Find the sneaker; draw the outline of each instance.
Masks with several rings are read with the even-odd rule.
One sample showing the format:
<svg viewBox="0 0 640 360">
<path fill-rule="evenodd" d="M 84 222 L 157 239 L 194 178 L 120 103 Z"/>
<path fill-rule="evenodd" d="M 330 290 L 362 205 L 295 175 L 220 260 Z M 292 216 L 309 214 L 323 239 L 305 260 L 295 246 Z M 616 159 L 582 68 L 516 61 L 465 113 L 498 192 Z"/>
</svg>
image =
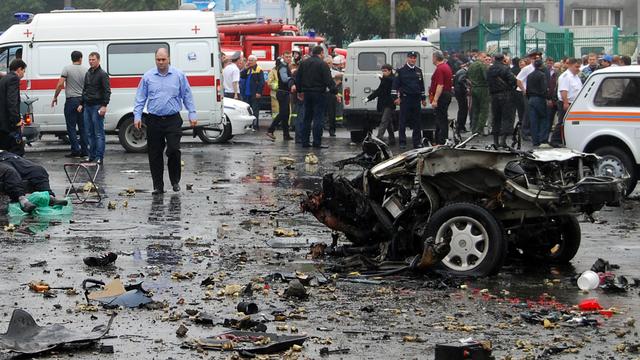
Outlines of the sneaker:
<svg viewBox="0 0 640 360">
<path fill-rule="evenodd" d="M 327 145 L 319 144 L 315 144 L 314 143 L 313 148 L 322 149 L 326 149 L 330 147 Z"/>
<path fill-rule="evenodd" d="M 176 184 L 172 184 L 172 188 L 174 192 L 179 192 L 180 190 L 180 186 L 177 182 Z"/>
<path fill-rule="evenodd" d="M 103 159 L 98 159 L 94 162 L 99 165 L 103 165 Z"/>
<path fill-rule="evenodd" d="M 265 134 L 267 138 L 268 138 L 272 141 L 275 141 L 276 139 L 276 138 L 273 133 L 268 132 Z"/>
<path fill-rule="evenodd" d="M 96 267 L 107 266 L 115 262 L 117 258 L 117 254 L 116 254 L 112 252 L 110 252 L 98 257 L 84 257 L 83 261 L 87 266 Z"/>
<path fill-rule="evenodd" d="M 552 148 L 552 146 L 550 144 L 546 143 L 541 143 L 539 146 L 539 148 L 543 149 L 546 148 Z"/>
</svg>

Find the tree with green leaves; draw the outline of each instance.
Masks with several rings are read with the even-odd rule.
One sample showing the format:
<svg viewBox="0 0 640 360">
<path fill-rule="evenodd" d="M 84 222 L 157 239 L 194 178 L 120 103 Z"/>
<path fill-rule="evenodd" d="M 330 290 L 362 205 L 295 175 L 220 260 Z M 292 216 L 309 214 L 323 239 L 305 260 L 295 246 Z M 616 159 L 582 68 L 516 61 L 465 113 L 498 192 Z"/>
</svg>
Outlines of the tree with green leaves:
<svg viewBox="0 0 640 360">
<path fill-rule="evenodd" d="M 368 39 L 375 36 L 388 37 L 390 20 L 390 0 L 289 0 L 292 6 L 299 6 L 300 12 L 300 22 L 305 27 L 326 35 L 332 42 L 341 47 L 343 42 L 358 39 Z M 440 11 L 452 10 L 457 0 L 396 0 L 396 21 L 397 33 L 399 37 L 419 33 L 433 20 L 438 18 Z"/>
</svg>

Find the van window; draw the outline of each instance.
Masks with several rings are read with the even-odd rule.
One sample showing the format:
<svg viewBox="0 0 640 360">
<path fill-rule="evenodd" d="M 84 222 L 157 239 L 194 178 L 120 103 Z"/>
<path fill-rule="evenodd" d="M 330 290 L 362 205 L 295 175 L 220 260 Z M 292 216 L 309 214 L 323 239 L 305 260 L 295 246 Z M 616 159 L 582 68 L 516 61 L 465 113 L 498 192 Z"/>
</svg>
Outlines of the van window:
<svg viewBox="0 0 640 360">
<path fill-rule="evenodd" d="M 148 70 L 155 67 L 155 53 L 157 49 L 163 47 L 170 50 L 168 43 L 128 43 L 126 44 L 110 44 L 107 48 L 107 72 L 111 75 L 139 75 L 143 74 Z"/>
<path fill-rule="evenodd" d="M 58 77 L 63 67 L 71 62 L 70 54 L 75 50 L 80 51 L 83 55 L 83 66 L 88 67 L 88 57 L 89 53 L 99 51 L 97 44 L 75 43 L 70 44 L 56 43 L 44 43 L 36 44 L 32 51 L 32 61 L 33 63 L 29 71 L 33 76 Z"/>
<path fill-rule="evenodd" d="M 392 64 L 394 68 L 394 69 L 398 69 L 402 67 L 406 64 L 407 54 L 409 52 L 394 52 L 392 55 Z M 416 61 L 416 66 L 420 67 L 420 55 L 418 52 L 417 63 Z"/>
<path fill-rule="evenodd" d="M 6 47 L 0 48 L 0 71 L 5 73 L 8 72 L 9 65 L 13 60 L 17 58 L 22 59 L 22 50 L 23 52 L 22 46 L 10 46 Z"/>
<path fill-rule="evenodd" d="M 211 45 L 206 41 L 188 41 L 176 43 L 173 49 L 172 64 L 181 70 L 186 73 L 209 73 L 212 66 L 211 61 Z"/>
<path fill-rule="evenodd" d="M 594 105 L 602 107 L 640 107 L 640 97 L 637 95 L 640 91 L 640 77 L 617 77 L 615 78 L 606 78 L 601 84 L 594 98 Z"/>
<path fill-rule="evenodd" d="M 386 64 L 386 54 L 379 52 L 369 52 L 367 53 L 360 53 L 358 57 L 358 66 L 359 70 L 364 71 L 379 71 L 382 65 Z"/>
</svg>

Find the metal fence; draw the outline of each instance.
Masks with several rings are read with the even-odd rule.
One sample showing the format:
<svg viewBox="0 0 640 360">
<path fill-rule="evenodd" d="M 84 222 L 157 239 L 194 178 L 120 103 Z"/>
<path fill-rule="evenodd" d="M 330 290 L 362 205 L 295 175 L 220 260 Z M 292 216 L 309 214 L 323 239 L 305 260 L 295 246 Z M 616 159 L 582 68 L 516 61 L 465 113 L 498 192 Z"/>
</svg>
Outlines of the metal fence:
<svg viewBox="0 0 640 360">
<path fill-rule="evenodd" d="M 638 56 L 638 50 L 639 34 L 629 35 L 621 34 L 618 28 L 614 26 L 586 27 L 561 27 L 544 23 L 484 24 L 449 32 L 445 29 L 441 30 L 439 47 L 452 53 L 452 51 L 466 51 L 474 49 L 485 51 L 491 54 L 501 52 L 516 56 L 522 56 L 534 50 L 538 50 L 551 57 L 558 59 L 565 57 L 579 57 L 590 53 Z"/>
</svg>

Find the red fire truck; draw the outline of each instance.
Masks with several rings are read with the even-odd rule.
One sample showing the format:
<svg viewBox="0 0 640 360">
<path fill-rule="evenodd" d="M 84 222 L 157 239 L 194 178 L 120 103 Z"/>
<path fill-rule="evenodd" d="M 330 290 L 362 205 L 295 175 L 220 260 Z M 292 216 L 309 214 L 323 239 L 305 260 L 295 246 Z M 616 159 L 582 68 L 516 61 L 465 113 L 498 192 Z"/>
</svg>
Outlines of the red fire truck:
<svg viewBox="0 0 640 360">
<path fill-rule="evenodd" d="M 228 55 L 240 51 L 244 57 L 252 54 L 257 57 L 259 66 L 264 70 L 265 82 L 269 71 L 274 67 L 276 58 L 286 51 L 299 51 L 302 55 L 309 54 L 315 45 L 326 46 L 324 37 L 301 35 L 298 28 L 293 25 L 274 23 L 261 23 L 259 24 L 230 24 L 218 26 L 219 35 L 222 52 Z M 261 109 L 270 110 L 270 89 L 266 82 L 263 92 Z"/>
</svg>

